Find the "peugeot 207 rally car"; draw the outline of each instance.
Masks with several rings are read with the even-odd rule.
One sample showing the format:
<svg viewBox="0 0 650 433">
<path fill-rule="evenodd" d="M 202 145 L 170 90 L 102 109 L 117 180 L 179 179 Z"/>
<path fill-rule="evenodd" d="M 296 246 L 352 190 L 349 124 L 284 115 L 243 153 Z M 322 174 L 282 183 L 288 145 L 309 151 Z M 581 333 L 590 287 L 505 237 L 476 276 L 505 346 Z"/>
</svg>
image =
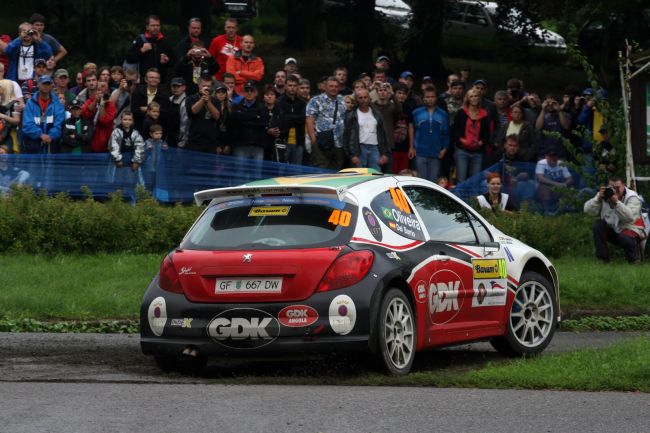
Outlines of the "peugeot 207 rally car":
<svg viewBox="0 0 650 433">
<path fill-rule="evenodd" d="M 510 356 L 540 353 L 549 343 L 559 320 L 559 292 L 557 274 L 551 263 L 539 252 L 499 231 L 458 198 L 429 181 L 413 177 L 378 175 L 366 170 L 352 170 L 331 174 L 269 179 L 240 186 L 202 191 L 195 194 L 197 204 L 209 203 L 176 249 L 167 256 L 145 294 L 141 308 L 141 348 L 146 355 L 153 355 L 160 365 L 168 367 L 189 357 L 204 359 L 219 355 L 370 349 L 391 374 L 409 373 L 416 352 L 428 348 L 488 339 L 498 351 Z"/>
</svg>

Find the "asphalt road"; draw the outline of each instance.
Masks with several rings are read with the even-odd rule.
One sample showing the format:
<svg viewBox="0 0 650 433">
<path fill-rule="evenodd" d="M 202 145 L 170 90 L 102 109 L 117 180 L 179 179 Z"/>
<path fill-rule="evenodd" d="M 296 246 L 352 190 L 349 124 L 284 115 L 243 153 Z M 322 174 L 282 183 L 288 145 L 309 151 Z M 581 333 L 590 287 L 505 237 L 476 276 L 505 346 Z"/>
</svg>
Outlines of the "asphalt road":
<svg viewBox="0 0 650 433">
<path fill-rule="evenodd" d="M 182 432 L 186 431 L 243 432 L 497 432 L 613 432 L 650 432 L 650 395 L 637 393 L 451 389 L 399 387 L 370 387 L 286 385 L 225 385 L 214 383 L 225 377 L 257 376 L 261 379 L 277 376 L 303 377 L 324 376 L 349 368 L 349 374 L 361 374 L 368 369 L 363 365 L 328 359 L 251 361 L 211 365 L 201 377 L 161 373 L 150 358 L 139 354 L 139 336 L 78 334 L 0 334 L 0 432 L 14 433 L 67 432 Z M 433 369 L 453 365 L 477 365 L 500 358 L 488 345 L 482 343 L 423 353 L 415 369 Z M 558 333 L 547 351 L 554 352 L 590 347 L 602 347 L 637 334 L 603 333 Z"/>
</svg>

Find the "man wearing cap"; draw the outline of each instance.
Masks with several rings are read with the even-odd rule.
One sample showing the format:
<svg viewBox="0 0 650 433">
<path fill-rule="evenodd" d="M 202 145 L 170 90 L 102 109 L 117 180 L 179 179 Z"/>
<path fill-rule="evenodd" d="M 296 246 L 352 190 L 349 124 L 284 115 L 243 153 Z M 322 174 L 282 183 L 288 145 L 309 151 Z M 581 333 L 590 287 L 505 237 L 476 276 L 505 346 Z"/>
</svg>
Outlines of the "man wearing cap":
<svg viewBox="0 0 650 433">
<path fill-rule="evenodd" d="M 327 78 L 325 92 L 312 98 L 307 105 L 306 111 L 307 115 L 306 122 L 307 131 L 312 149 L 311 157 L 313 165 L 338 171 L 342 168 L 344 160 L 343 145 L 344 118 L 345 112 L 344 97 L 338 93 L 340 84 L 336 77 L 331 76 Z"/>
<path fill-rule="evenodd" d="M 405 85 L 408 91 L 407 93 L 407 97 L 403 105 L 407 106 L 410 113 L 416 108 L 422 104 L 422 98 L 417 94 L 415 92 L 413 88 L 414 86 L 414 74 L 410 71 L 405 71 L 400 74 L 399 83 Z M 428 85 L 432 84 L 431 77 L 425 76 L 422 81 L 428 83 Z"/>
<path fill-rule="evenodd" d="M 52 50 L 53 56 L 47 59 L 48 61 L 48 68 L 53 69 L 60 60 L 68 54 L 67 50 L 56 38 L 49 34 L 45 33 L 45 17 L 40 14 L 36 13 L 31 16 L 29 21 L 32 25 L 33 29 L 37 31 L 40 35 L 41 40 L 47 43 Z"/>
<path fill-rule="evenodd" d="M 25 22 L 19 25 L 19 37 L 13 40 L 9 43 L 0 40 L 0 51 L 4 52 L 10 60 L 9 69 L 7 73 L 7 78 L 21 84 L 25 81 L 34 77 L 35 59 L 49 59 L 52 55 L 52 48 L 45 42 L 41 41 L 39 33 L 34 29 L 30 23 Z"/>
<path fill-rule="evenodd" d="M 68 89 L 69 83 L 69 74 L 67 70 L 60 68 L 55 71 L 54 76 L 54 84 L 55 82 L 54 92 L 58 95 L 63 95 L 66 104 L 70 104 L 76 96 Z"/>
<path fill-rule="evenodd" d="M 243 89 L 244 83 L 248 81 L 253 81 L 257 82 L 261 81 L 264 75 L 264 64 L 262 59 L 253 53 L 255 46 L 255 42 L 253 36 L 249 34 L 243 36 L 241 44 L 241 50 L 237 51 L 233 56 L 228 58 L 226 65 L 226 71 L 234 75 L 236 82 L 236 89 L 239 94 Z"/>
<path fill-rule="evenodd" d="M 266 125 L 263 120 L 263 113 L 264 107 L 257 99 L 258 94 L 257 83 L 251 80 L 244 82 L 244 99 L 232 108 L 232 132 L 233 155 L 238 157 L 257 160 L 264 160 L 264 148 Z"/>
<path fill-rule="evenodd" d="M 49 76 L 42 76 L 38 82 L 38 90 L 26 104 L 23 114 L 22 125 L 22 133 L 23 141 L 21 145 L 21 153 L 57 153 L 59 150 L 59 141 L 62 135 L 62 127 L 65 117 L 65 110 L 63 106 L 55 96 L 52 91 L 53 85 L 53 79 Z"/>
<path fill-rule="evenodd" d="M 174 77 L 171 81 L 171 95 L 169 99 L 171 103 L 171 107 L 169 124 L 170 126 L 167 135 L 167 141 L 170 146 L 185 147 L 187 141 L 188 127 L 189 121 L 186 106 L 186 81 L 181 77 Z"/>
<path fill-rule="evenodd" d="M 385 55 L 382 55 L 377 58 L 375 65 L 375 69 L 380 69 L 384 71 L 386 76 L 384 80 L 388 82 L 392 85 L 396 85 L 396 81 L 391 77 L 389 76 L 390 64 L 391 62 L 389 57 Z"/>
<path fill-rule="evenodd" d="M 238 25 L 236 18 L 230 18 L 226 20 L 224 27 L 224 34 L 219 35 L 212 39 L 208 50 L 212 56 L 216 59 L 219 66 L 219 69 L 215 76 L 216 80 L 223 81 L 223 75 L 226 71 L 227 63 L 228 59 L 241 50 L 242 42 L 242 37 L 237 35 Z"/>
<path fill-rule="evenodd" d="M 286 59 L 285 58 L 284 67 L 284 71 L 286 72 L 287 76 L 295 74 L 299 74 L 298 66 L 296 58 L 290 57 Z"/>
<path fill-rule="evenodd" d="M 62 153 L 85 153 L 89 151 L 89 145 L 93 135 L 92 122 L 81 117 L 82 104 L 78 99 L 73 99 L 68 105 L 70 116 L 65 122 L 63 126 L 63 130 L 62 145 L 61 149 Z"/>
<path fill-rule="evenodd" d="M 182 77 L 187 85 L 187 93 L 193 94 L 198 92 L 198 84 L 199 78 L 203 75 L 215 75 L 220 67 L 215 58 L 210 54 L 208 50 L 204 48 L 201 41 L 197 41 L 192 43 L 188 51 L 184 54 L 176 65 L 174 73 L 174 77 Z"/>
</svg>

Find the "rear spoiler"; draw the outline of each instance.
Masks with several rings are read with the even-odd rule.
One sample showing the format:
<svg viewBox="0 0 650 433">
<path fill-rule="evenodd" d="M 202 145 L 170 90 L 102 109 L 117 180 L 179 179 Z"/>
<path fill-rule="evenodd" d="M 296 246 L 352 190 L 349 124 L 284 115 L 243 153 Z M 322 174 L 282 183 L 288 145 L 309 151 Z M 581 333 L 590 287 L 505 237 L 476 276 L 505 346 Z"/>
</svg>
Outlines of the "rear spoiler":
<svg viewBox="0 0 650 433">
<path fill-rule="evenodd" d="M 249 198 L 265 196 L 302 195 L 319 196 L 342 201 L 347 191 L 347 186 L 334 187 L 317 185 L 291 184 L 286 185 L 242 186 L 211 189 L 195 192 L 194 196 L 196 204 L 201 205 L 216 199 L 224 199 L 219 201 L 229 200 L 235 198 Z"/>
</svg>

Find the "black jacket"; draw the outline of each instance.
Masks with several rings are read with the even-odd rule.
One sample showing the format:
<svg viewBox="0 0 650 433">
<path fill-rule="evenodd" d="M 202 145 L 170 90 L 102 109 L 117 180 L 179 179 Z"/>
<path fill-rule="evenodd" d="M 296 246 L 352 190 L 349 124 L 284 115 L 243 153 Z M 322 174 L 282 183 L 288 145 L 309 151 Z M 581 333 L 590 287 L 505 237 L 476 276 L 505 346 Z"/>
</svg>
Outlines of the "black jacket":
<svg viewBox="0 0 650 433">
<path fill-rule="evenodd" d="M 183 57 L 180 62 L 177 63 L 174 72 L 174 77 L 183 77 L 186 83 L 186 94 L 194 94 L 198 92 L 198 81 L 194 82 L 193 70 L 194 66 L 190 59 Z M 206 57 L 200 64 L 200 72 L 199 76 L 206 74 L 212 76 L 219 70 L 219 65 L 213 57 Z"/>
<path fill-rule="evenodd" d="M 250 145 L 264 147 L 267 142 L 265 138 L 268 120 L 263 118 L 266 109 L 261 103 L 256 102 L 249 106 L 246 105 L 246 100 L 242 100 L 241 102 L 233 106 L 231 121 L 231 142 L 234 147 L 242 145 Z"/>
<path fill-rule="evenodd" d="M 294 99 L 289 98 L 286 94 L 279 98 L 277 103 L 284 113 L 287 123 L 287 129 L 296 128 L 296 145 L 300 146 L 304 146 L 305 140 L 306 103 L 306 102 L 296 96 Z"/>
<path fill-rule="evenodd" d="M 146 38 L 142 33 L 136 37 L 128 51 L 126 57 L 127 62 L 132 63 L 139 63 L 140 79 L 143 83 L 147 70 L 154 67 L 159 69 L 161 74 L 161 82 L 166 82 L 168 78 L 167 69 L 173 67 L 175 59 L 173 48 L 167 39 L 160 34 L 156 37 L 150 37 Z M 153 48 L 145 53 L 141 53 L 140 50 L 144 44 L 146 39 L 147 43 L 151 43 Z M 168 56 L 169 62 L 164 65 L 160 63 L 160 55 L 164 53 Z"/>
<path fill-rule="evenodd" d="M 344 149 L 347 157 L 360 156 L 359 127 L 357 111 L 358 110 L 354 109 L 350 111 L 345 114 L 343 141 Z M 370 107 L 371 112 L 377 121 L 377 132 L 378 148 L 380 155 L 388 155 L 389 153 L 387 136 L 383 117 L 379 111 L 371 105 Z"/>
<path fill-rule="evenodd" d="M 131 97 L 131 110 L 134 116 L 135 129 L 142 132 L 143 122 L 145 117 L 144 113 L 140 111 L 140 107 L 147 106 L 147 84 L 143 84 L 138 86 Z M 163 85 L 160 85 L 154 98 L 153 101 L 158 103 L 161 108 L 159 122 L 163 127 L 165 136 L 169 132 L 171 124 L 170 123 L 170 114 L 172 110 L 172 105 L 169 99 L 169 93 L 165 91 Z"/>
<path fill-rule="evenodd" d="M 61 153 L 70 153 L 75 149 L 80 148 L 83 153 L 88 152 L 93 133 L 92 121 L 82 118 L 75 119 L 71 117 L 65 121 L 63 127 Z M 80 121 L 80 133 L 77 133 L 76 121 Z"/>
</svg>

